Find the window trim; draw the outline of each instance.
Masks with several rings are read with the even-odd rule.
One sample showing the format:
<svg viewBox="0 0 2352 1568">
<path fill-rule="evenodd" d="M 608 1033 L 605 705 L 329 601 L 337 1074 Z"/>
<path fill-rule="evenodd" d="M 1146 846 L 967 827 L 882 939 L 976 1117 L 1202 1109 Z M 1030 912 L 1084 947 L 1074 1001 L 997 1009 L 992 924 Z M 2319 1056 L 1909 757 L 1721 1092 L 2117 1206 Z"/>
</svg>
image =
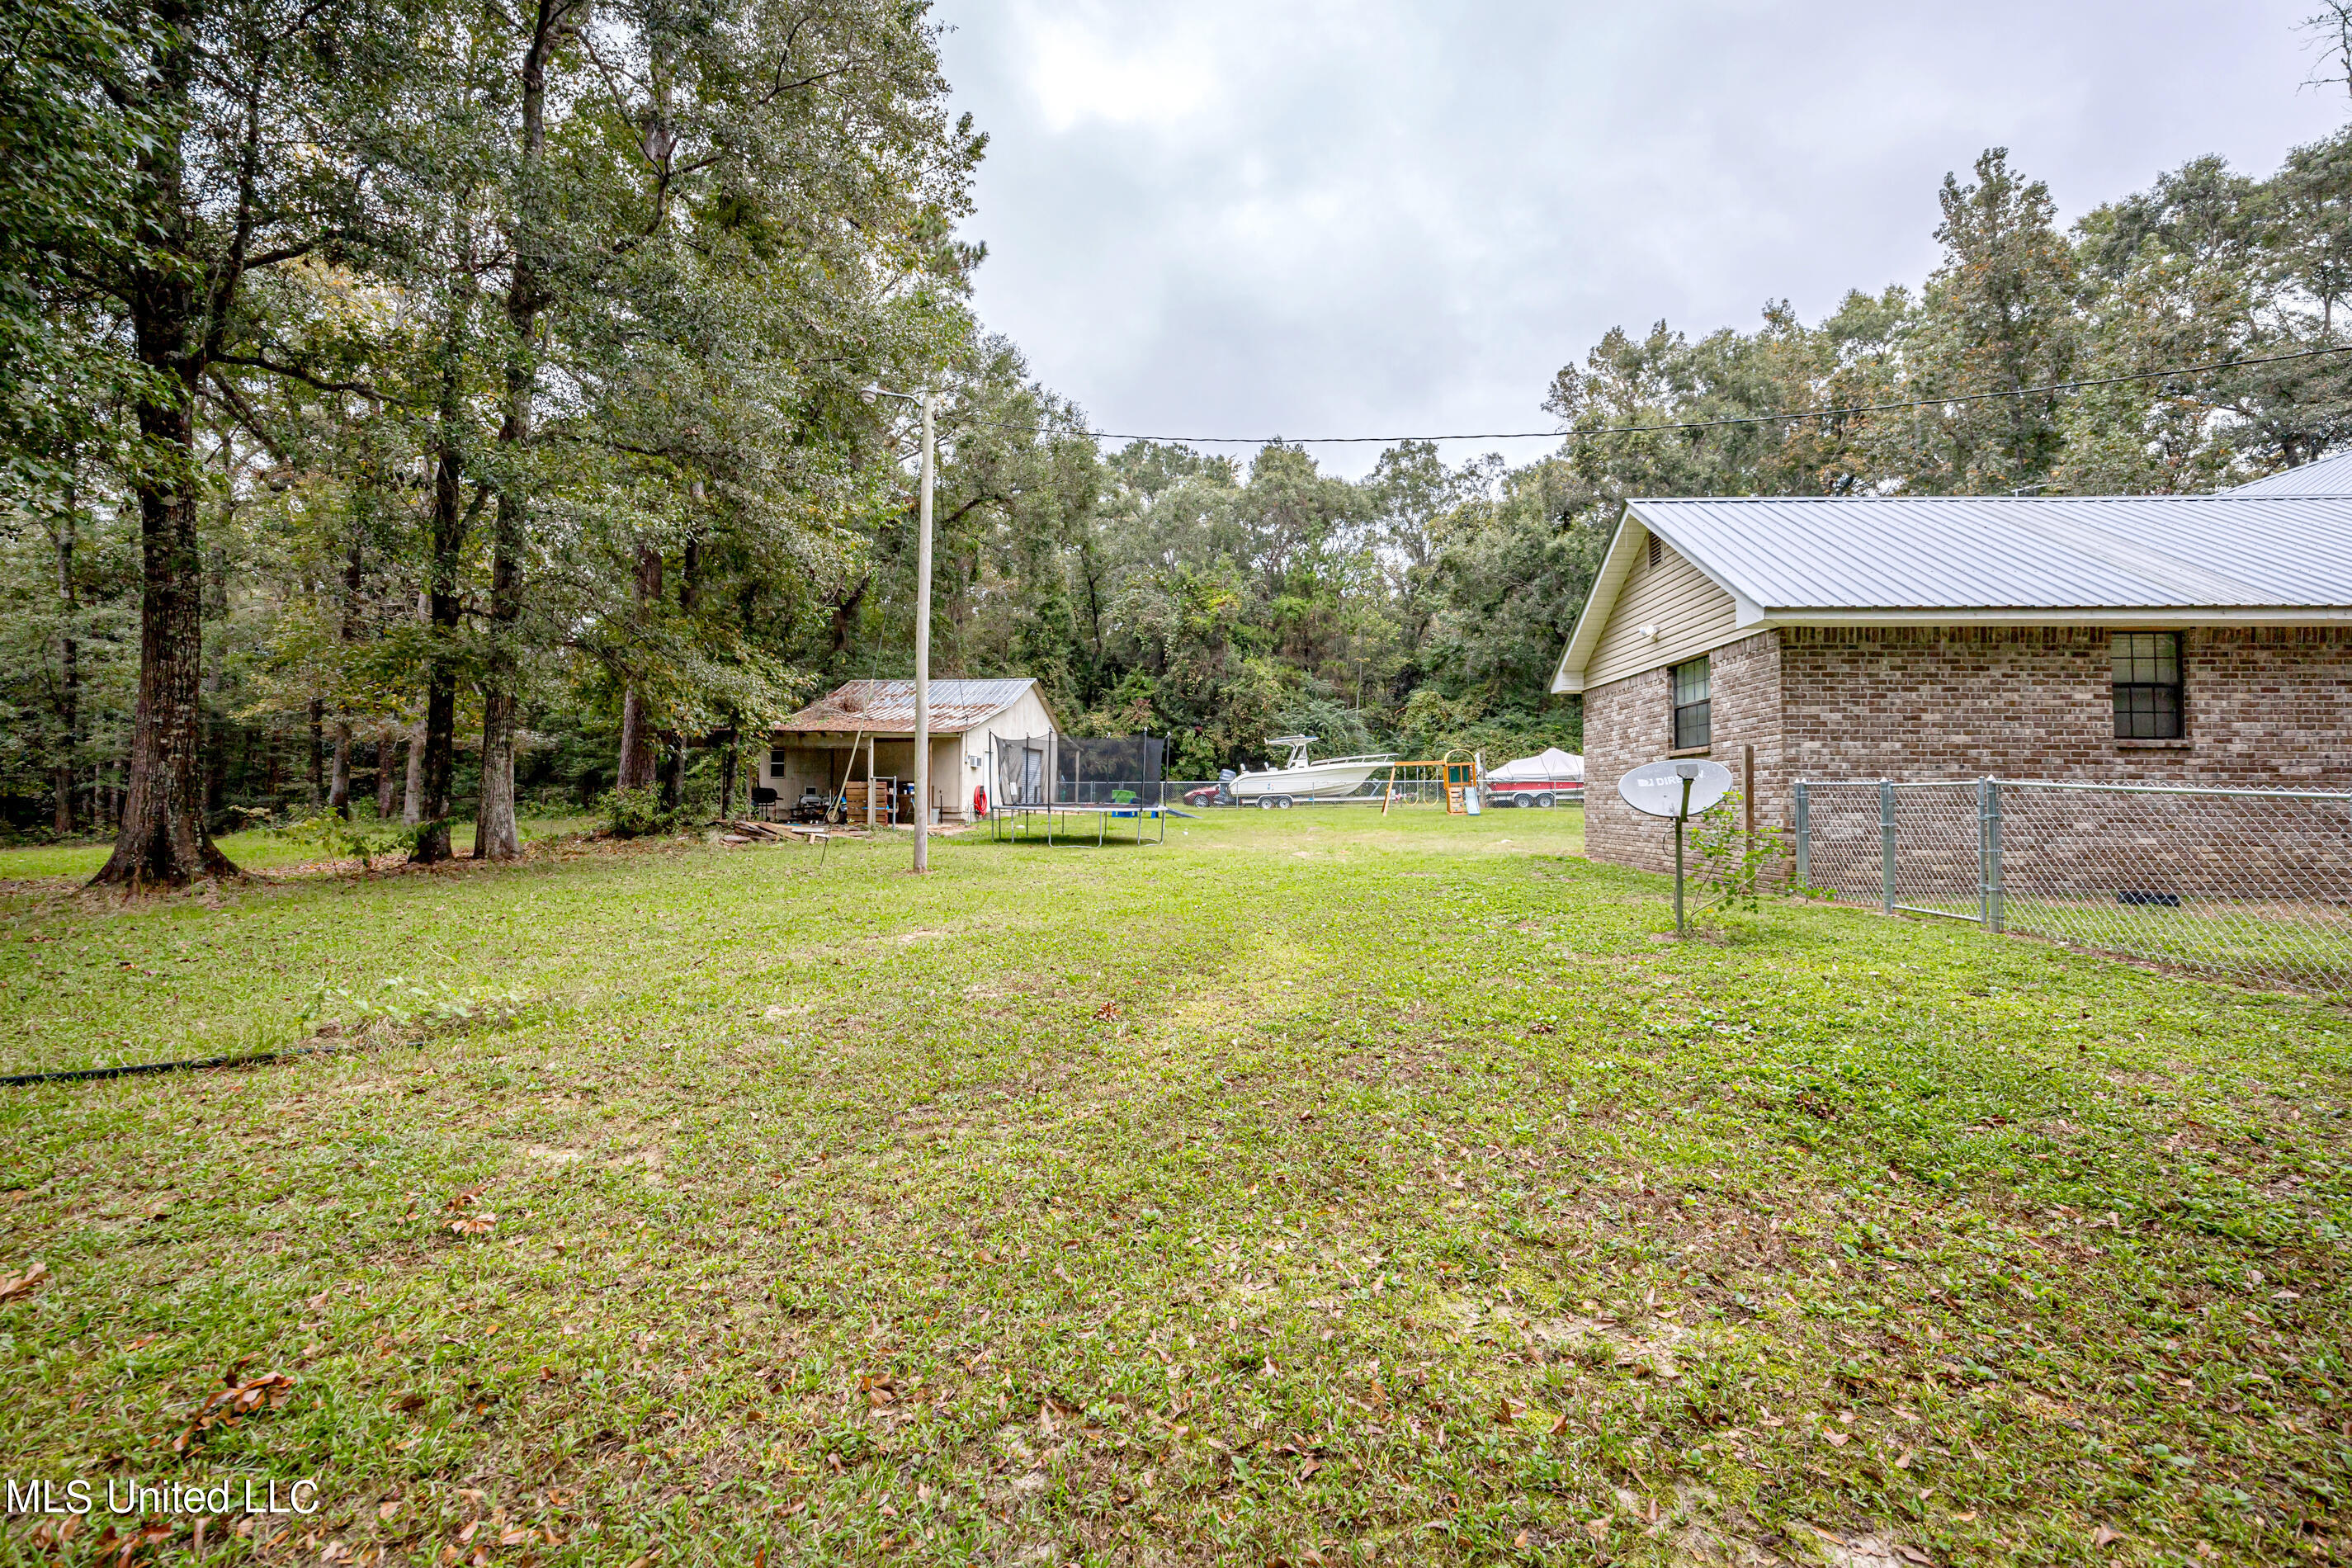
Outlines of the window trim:
<svg viewBox="0 0 2352 1568">
<path fill-rule="evenodd" d="M 2112 740 L 2119 743 L 2184 742 L 2187 738 L 2185 662 L 2181 633 L 2177 630 L 2118 630 L 2110 633 L 2110 668 Z M 2137 637 L 2169 639 L 2170 681 L 2126 681 L 2116 678 L 2118 658 L 2142 659 L 2136 650 L 2127 652 L 2124 639 Z M 2126 714 L 2126 693 L 2170 692 L 2170 731 L 2154 729 L 2143 733 L 2131 725 L 2144 716 L 2153 723 L 2165 718 L 2160 702 L 2146 715 L 2137 712 Z M 2161 662 L 2164 655 L 2153 651 L 2146 658 L 2152 662 Z"/>
<path fill-rule="evenodd" d="M 1667 668 L 1669 691 L 1671 750 L 1677 752 L 1705 750 L 1711 746 L 1711 718 L 1712 676 L 1710 656 L 1704 653 Z M 1689 702 L 1680 701 L 1681 673 L 1695 666 L 1701 667 L 1701 694 Z M 1695 738 L 1685 738 L 1685 715 L 1696 710 L 1697 733 Z"/>
</svg>

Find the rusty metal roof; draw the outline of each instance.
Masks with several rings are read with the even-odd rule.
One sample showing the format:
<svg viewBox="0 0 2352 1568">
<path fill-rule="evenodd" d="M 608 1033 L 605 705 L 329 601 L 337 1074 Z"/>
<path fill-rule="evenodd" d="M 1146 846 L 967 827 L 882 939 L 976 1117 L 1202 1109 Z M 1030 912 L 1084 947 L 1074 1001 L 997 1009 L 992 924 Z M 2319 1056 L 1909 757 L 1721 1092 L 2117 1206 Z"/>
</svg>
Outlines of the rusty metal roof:
<svg viewBox="0 0 2352 1568">
<path fill-rule="evenodd" d="M 911 679 L 854 679 L 775 726 L 778 734 L 841 731 L 884 735 L 912 735 L 915 730 L 914 683 Z M 929 684 L 929 728 L 934 735 L 958 734 L 1004 710 L 1037 684 L 1032 678 L 985 679 L 934 679 Z"/>
</svg>

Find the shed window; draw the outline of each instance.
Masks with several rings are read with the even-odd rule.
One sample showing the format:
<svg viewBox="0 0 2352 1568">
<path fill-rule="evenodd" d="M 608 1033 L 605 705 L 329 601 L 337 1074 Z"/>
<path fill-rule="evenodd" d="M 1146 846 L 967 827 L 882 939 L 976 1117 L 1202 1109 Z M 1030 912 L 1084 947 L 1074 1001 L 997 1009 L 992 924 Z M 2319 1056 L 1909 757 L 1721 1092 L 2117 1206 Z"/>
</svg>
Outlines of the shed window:
<svg viewBox="0 0 2352 1568">
<path fill-rule="evenodd" d="M 1703 657 L 1672 668 L 1674 729 L 1674 748 L 1679 750 L 1710 745 L 1710 672 L 1708 658 Z"/>
<path fill-rule="evenodd" d="M 2113 684 L 2116 739 L 2179 739 L 2183 733 L 2183 703 L 2178 632 L 2133 632 L 2113 636 Z"/>
</svg>

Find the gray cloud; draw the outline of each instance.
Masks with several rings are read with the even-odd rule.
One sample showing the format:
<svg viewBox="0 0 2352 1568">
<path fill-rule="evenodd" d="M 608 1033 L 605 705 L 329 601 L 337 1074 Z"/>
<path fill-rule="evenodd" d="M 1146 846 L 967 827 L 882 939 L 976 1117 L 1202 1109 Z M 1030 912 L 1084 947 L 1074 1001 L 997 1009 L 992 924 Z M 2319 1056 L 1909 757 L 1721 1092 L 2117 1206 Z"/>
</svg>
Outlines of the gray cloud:
<svg viewBox="0 0 2352 1568">
<path fill-rule="evenodd" d="M 2294 25 L 2309 1 L 1864 4 L 1454 5 L 944 0 L 947 69 L 960 102 L 993 138 L 968 234 L 991 245 L 977 296 L 984 320 L 1022 344 L 1037 374 L 1107 429 L 1182 435 L 1317 435 L 1543 428 L 1538 403 L 1552 374 L 1612 326 L 1749 327 L 1769 297 L 1818 319 L 1850 288 L 1917 282 L 1934 263 L 1937 184 L 1995 143 L 2050 186 L 2069 218 L 2206 152 L 2260 174 L 2347 118 L 2344 95 L 2300 88 L 2312 64 Z M 1374 449 L 1319 449 L 1338 471 L 1361 472 Z"/>
</svg>

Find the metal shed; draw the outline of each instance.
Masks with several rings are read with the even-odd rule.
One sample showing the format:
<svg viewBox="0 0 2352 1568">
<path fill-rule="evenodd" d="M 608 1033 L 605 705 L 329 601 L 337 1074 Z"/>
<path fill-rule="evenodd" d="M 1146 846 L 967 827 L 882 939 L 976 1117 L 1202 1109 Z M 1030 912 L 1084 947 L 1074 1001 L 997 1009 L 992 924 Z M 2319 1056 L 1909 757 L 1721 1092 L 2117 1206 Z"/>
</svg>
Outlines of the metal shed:
<svg viewBox="0 0 2352 1568">
<path fill-rule="evenodd" d="M 830 799 L 845 784 L 872 778 L 910 780 L 914 773 L 914 682 L 909 679 L 851 680 L 776 726 L 759 781 L 788 805 L 811 792 Z M 1052 745 L 1062 729 L 1035 679 L 1007 678 L 986 679 L 935 679 L 930 682 L 931 805 L 941 822 L 961 824 L 973 820 L 973 792 L 983 785 L 997 793 L 989 767 L 1001 743 L 1044 741 L 1044 776 L 1051 778 Z"/>
</svg>

